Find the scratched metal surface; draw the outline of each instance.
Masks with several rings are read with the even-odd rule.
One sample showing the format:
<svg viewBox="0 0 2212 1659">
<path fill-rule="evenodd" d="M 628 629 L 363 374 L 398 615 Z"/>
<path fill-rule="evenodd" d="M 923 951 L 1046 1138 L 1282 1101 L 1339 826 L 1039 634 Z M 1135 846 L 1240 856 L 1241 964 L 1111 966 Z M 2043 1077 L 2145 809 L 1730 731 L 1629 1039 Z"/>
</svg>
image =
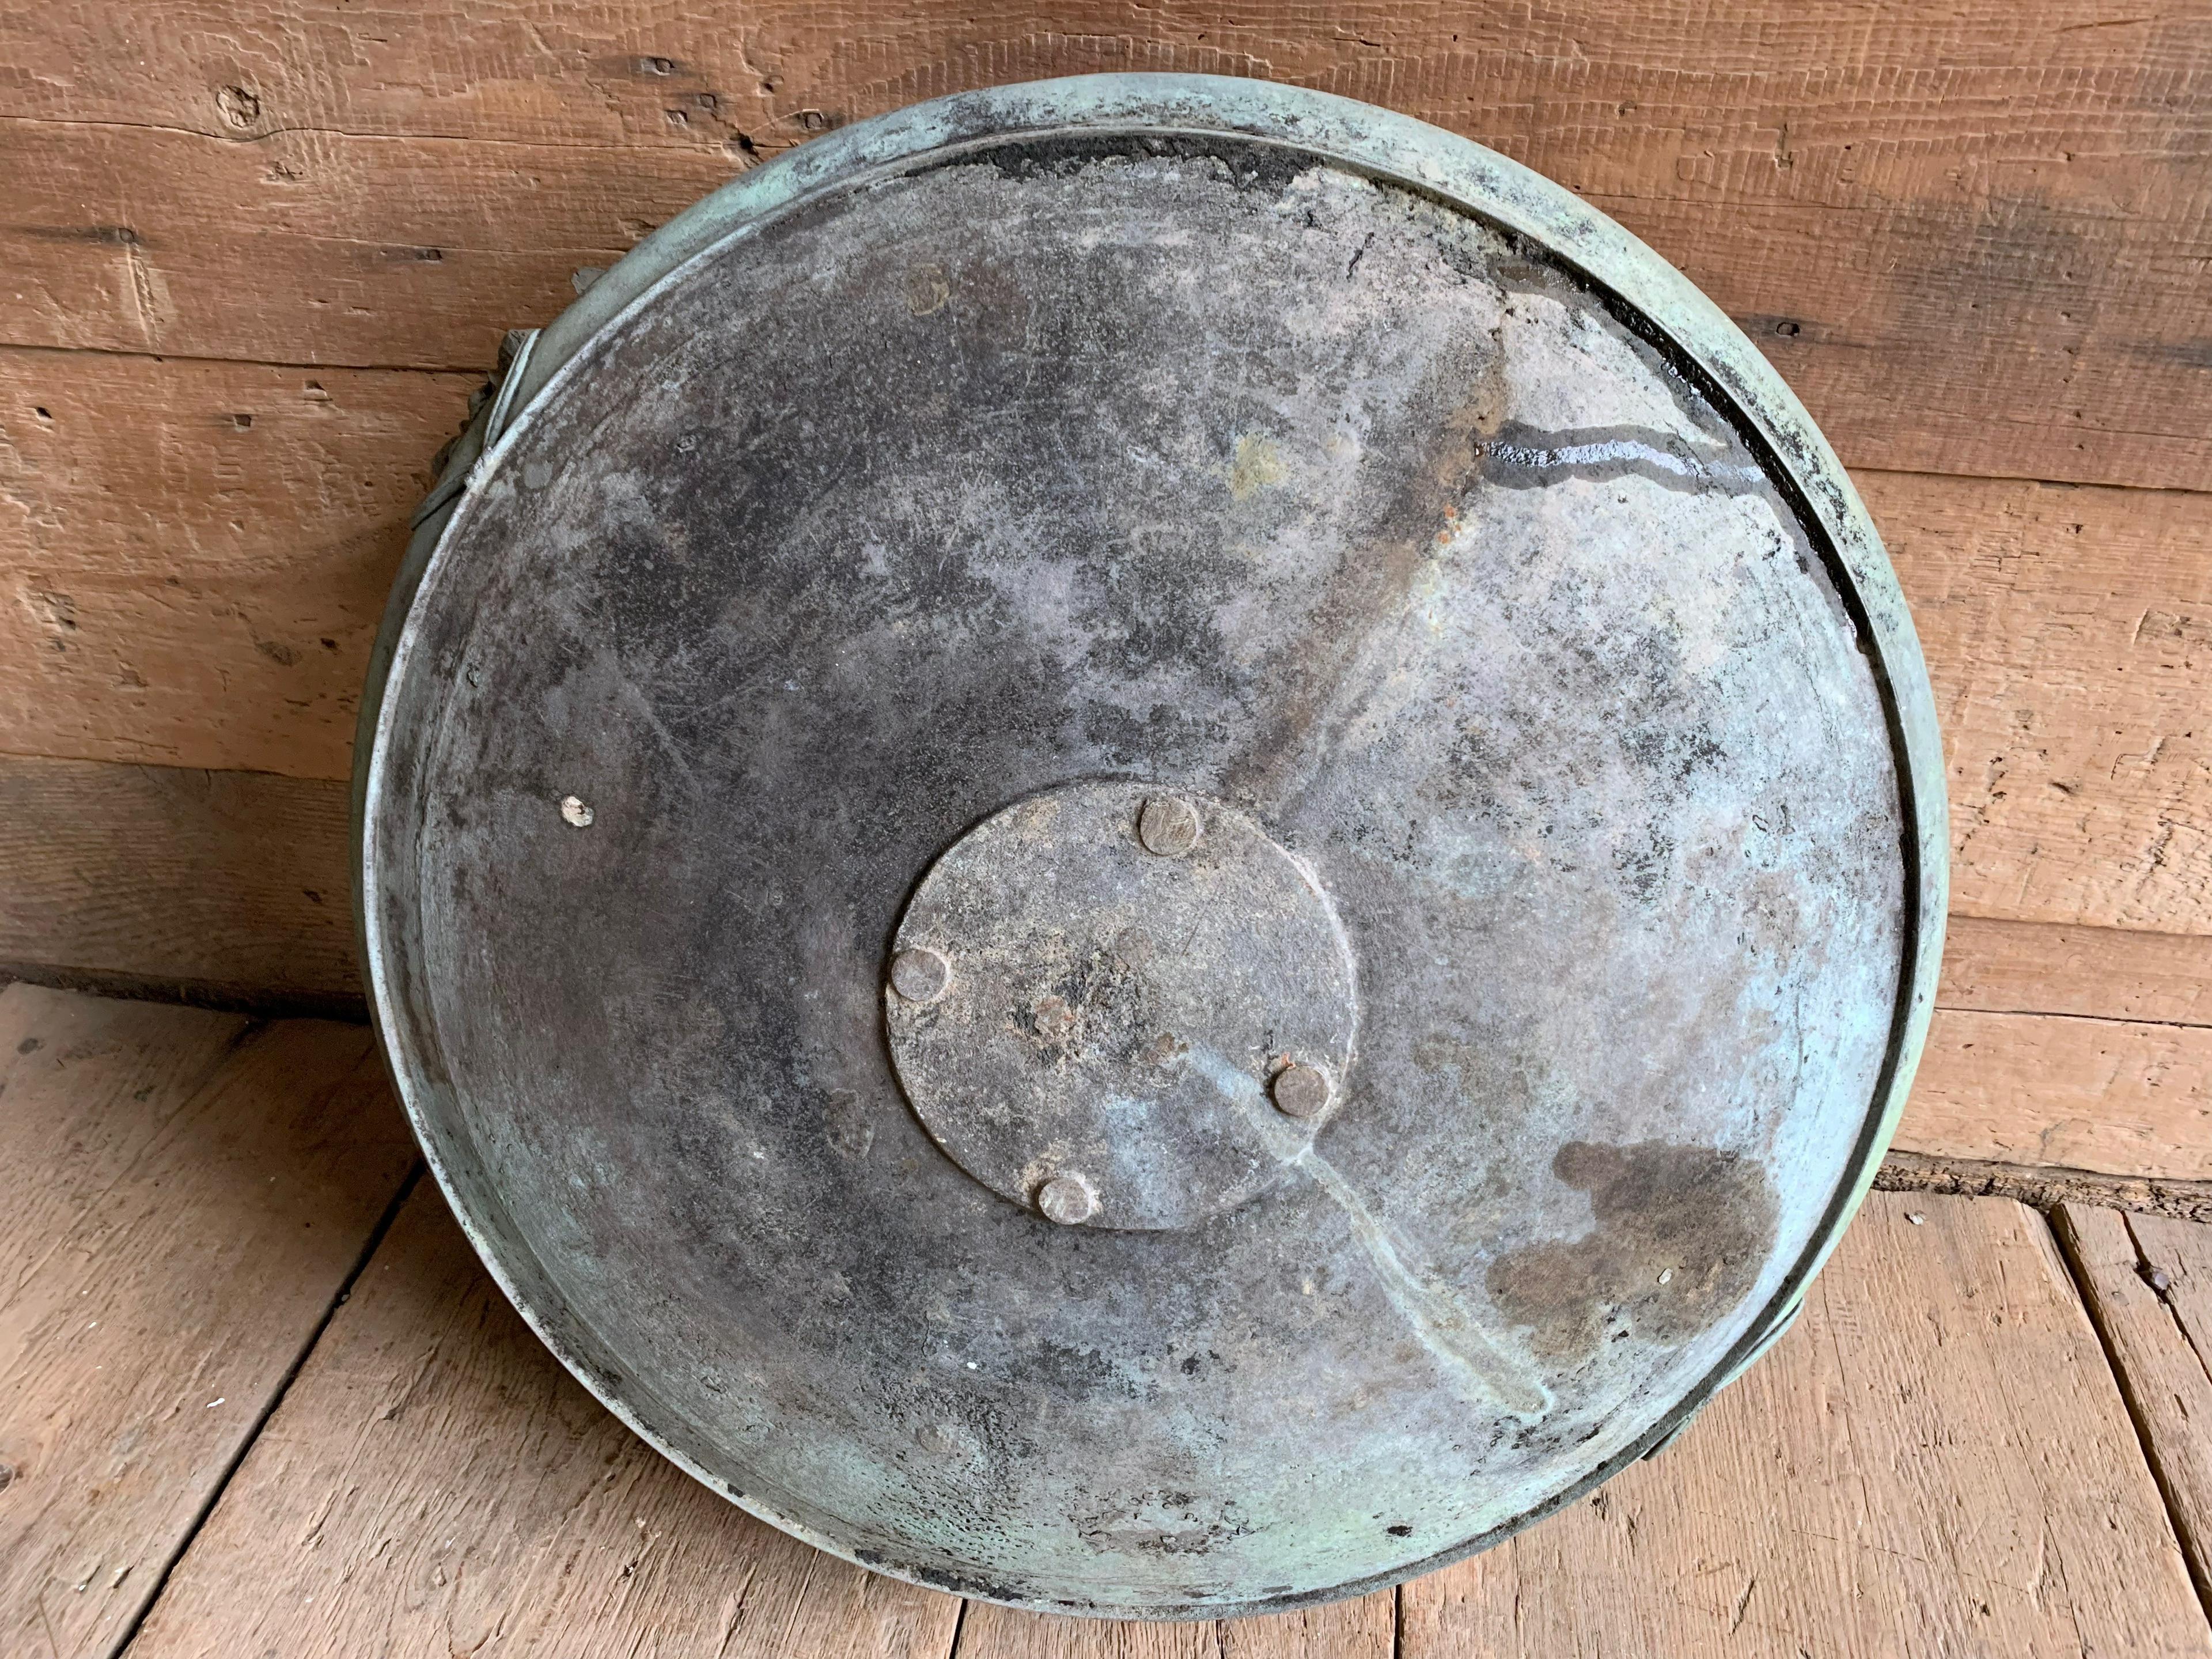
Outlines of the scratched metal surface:
<svg viewBox="0 0 2212 1659">
<path fill-rule="evenodd" d="M 865 1563 L 973 1595 L 1085 1613 L 1216 1615 L 1352 1592 L 1494 1541 L 1665 1435 L 1789 1308 L 1861 1191 L 1911 1073 L 1941 909 L 1942 800 L 1925 678 L 1870 526 L 1786 392 L 1688 301 L 1640 315 L 1632 296 L 1680 283 L 1565 196 L 1458 141 L 1332 99 L 1188 79 L 1116 77 L 951 100 L 875 125 L 672 227 L 539 342 L 514 422 L 404 574 L 364 720 L 362 906 L 378 1016 L 433 1165 L 501 1282 L 579 1376 L 693 1473 L 783 1526 Z M 1060 1228 L 961 1170 L 903 1097 L 887 1045 L 882 975 L 903 908 L 934 860 L 1010 803 L 1091 778 L 1140 780 L 1228 803 L 1313 875 L 1342 925 L 1357 975 L 1357 1035 L 1318 1133 L 1281 1138 L 1279 1179 L 1180 1226 Z"/>
</svg>

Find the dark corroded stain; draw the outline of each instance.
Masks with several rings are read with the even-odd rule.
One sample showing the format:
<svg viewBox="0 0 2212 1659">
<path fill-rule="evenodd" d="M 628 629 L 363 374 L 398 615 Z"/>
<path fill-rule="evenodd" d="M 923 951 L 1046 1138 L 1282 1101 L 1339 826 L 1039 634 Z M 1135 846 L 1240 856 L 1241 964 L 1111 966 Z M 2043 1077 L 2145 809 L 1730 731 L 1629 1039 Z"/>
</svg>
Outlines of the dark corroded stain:
<svg viewBox="0 0 2212 1659">
<path fill-rule="evenodd" d="M 1764 493 L 1773 487 L 1765 471 L 1753 460 L 1700 453 L 1676 434 L 1639 427 L 1610 426 L 1559 432 L 1544 432 L 1510 422 L 1478 447 L 1486 479 L 1507 488 L 1540 488 L 1567 477 L 1603 483 L 1629 476 L 1686 494 Z"/>
<path fill-rule="evenodd" d="M 1578 1141 L 1564 1146 L 1552 1165 L 1559 1180 L 1589 1194 L 1596 1225 L 1583 1239 L 1534 1244 L 1498 1258 L 1487 1273 L 1488 1291 L 1517 1324 L 1534 1327 L 1530 1347 L 1541 1358 L 1570 1364 L 1586 1358 L 1623 1327 L 1650 1342 L 1679 1344 L 1705 1327 L 1749 1290 L 1775 1232 L 1777 1194 L 1765 1170 L 1737 1154 L 1703 1146 L 1646 1142 L 1624 1146 Z"/>
</svg>

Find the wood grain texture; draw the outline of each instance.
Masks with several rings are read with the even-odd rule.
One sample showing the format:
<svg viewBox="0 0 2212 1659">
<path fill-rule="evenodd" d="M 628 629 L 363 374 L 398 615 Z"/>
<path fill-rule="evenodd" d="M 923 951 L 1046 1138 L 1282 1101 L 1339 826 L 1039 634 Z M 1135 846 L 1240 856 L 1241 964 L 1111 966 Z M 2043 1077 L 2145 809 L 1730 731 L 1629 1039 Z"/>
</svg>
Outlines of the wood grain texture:
<svg viewBox="0 0 2212 1659">
<path fill-rule="evenodd" d="M 1284 1615 L 1212 1622 L 1149 1623 L 1046 1617 L 983 1603 L 970 1604 L 951 1659 L 1395 1659 L 1395 1592 L 1385 1591 Z"/>
<path fill-rule="evenodd" d="M 1524 1659 L 1596 1659 L 1597 1655 L 1898 1656 L 2206 1656 L 2212 1637 L 2109 1370 L 2040 1217 L 2008 1201 L 1876 1194 L 1818 1281 L 1798 1326 L 1661 1457 L 1629 1471 L 1570 1510 L 1487 1554 L 1404 1587 L 1404 1659 L 1509 1653 Z"/>
<path fill-rule="evenodd" d="M 2067 1205 L 2054 1215 L 2056 1231 L 2073 1265 L 2090 1314 L 2103 1337 L 2207 1612 L 2212 1614 L 2212 1225 L 2127 1214 L 2109 1209 Z"/>
<path fill-rule="evenodd" d="M 1636 0 L 1595 12 L 1382 0 L 1158 9 L 1136 0 L 754 5 L 736 15 L 690 0 L 597 0 L 562 9 L 172 0 L 126 8 L 78 0 L 10 0 L 0 11 L 1 165 L 17 183 L 0 245 L 8 339 L 282 362 L 468 367 L 489 361 L 500 329 L 543 322 L 567 301 L 572 268 L 602 264 L 739 166 L 822 129 L 963 87 L 1090 70 L 1193 70 L 1268 76 L 1384 104 L 1481 140 L 1590 197 L 1705 285 L 1768 349 L 1854 465 L 2201 488 L 2212 476 L 2204 269 L 2212 198 L 2212 14 L 2197 0 L 2148 15 L 2105 0 L 1733 9 Z"/>
<path fill-rule="evenodd" d="M 649 1450 L 573 1382 L 513 1311 L 478 1264 L 434 1186 L 418 1187 L 175 1571 L 131 1649 L 132 1659 L 260 1655 L 478 1656 L 482 1659 L 590 1655 L 939 1659 L 950 1650 L 959 1602 L 836 1561 L 750 1518 Z"/>
<path fill-rule="evenodd" d="M 1953 908 L 1976 916 L 2212 934 L 2212 888 L 2200 875 L 2212 858 L 2212 504 L 2204 495 L 1879 475 L 1859 480 L 1895 563 L 1926 653 L 1946 742 L 1954 832 Z"/>
<path fill-rule="evenodd" d="M 1954 915 L 1948 925 L 1938 1000 L 1942 1007 L 1997 1013 L 2047 1012 L 2111 1020 L 2212 1025 L 2212 937 L 1998 921 Z"/>
<path fill-rule="evenodd" d="M 283 363 L 470 370 L 492 363 L 503 331 L 547 323 L 574 299 L 574 270 L 611 264 L 648 231 L 735 174 L 744 158 L 719 154 L 479 142 L 474 136 L 370 139 L 338 132 L 291 130 L 243 143 L 164 129 L 0 120 L 0 174 L 10 180 L 0 240 L 0 343 Z"/>
<path fill-rule="evenodd" d="M 143 1607 L 315 1331 L 414 1159 L 364 1029 L 301 1020 L 259 1028 L 231 1016 L 155 1005 L 106 1001 L 15 984 L 0 994 L 0 1054 L 5 1063 L 0 1152 L 12 1197 L 0 1214 L 0 1458 L 10 1473 L 0 1498 L 0 1651 L 33 1659 L 111 1654 Z"/>
<path fill-rule="evenodd" d="M 0 749 L 16 753 L 334 777 L 346 776 L 362 672 L 416 507 L 432 482 L 431 459 L 459 427 L 477 376 L 386 374 L 48 352 L 0 351 L 0 572 L 9 589 L 0 623 Z"/>
<path fill-rule="evenodd" d="M 149 993 L 166 988 L 185 1000 L 357 1000 L 360 993 L 350 901 L 347 792 L 343 785 L 256 775 L 0 757 L 0 970 L 41 975 L 56 969 L 127 978 Z"/>
<path fill-rule="evenodd" d="M 2212 1178 L 2212 1029 L 2046 1015 L 2020 1015 L 1938 1010 L 1895 1146 L 1905 1152 L 2021 1165 L 2041 1165 L 2191 1181 Z"/>
</svg>

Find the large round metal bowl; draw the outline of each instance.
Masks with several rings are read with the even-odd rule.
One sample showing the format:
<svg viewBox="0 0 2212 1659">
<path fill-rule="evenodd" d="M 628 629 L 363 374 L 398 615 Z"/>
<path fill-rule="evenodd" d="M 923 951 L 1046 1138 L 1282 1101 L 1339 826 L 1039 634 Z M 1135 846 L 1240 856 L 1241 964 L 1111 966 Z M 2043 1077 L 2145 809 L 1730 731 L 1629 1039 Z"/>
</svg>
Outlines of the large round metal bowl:
<svg viewBox="0 0 2212 1659">
<path fill-rule="evenodd" d="M 1911 1080 L 1939 956 L 1947 854 L 1940 745 L 1917 641 L 1874 528 L 1807 414 L 1741 333 L 1675 271 L 1571 195 L 1474 144 L 1361 104 L 1251 81 L 1109 76 L 953 96 L 831 134 L 740 178 L 648 239 L 514 357 L 425 509 L 378 649 L 358 744 L 359 902 L 375 1018 L 428 1161 L 491 1273 L 564 1364 L 642 1437 L 745 1509 L 838 1555 L 949 1590 L 1046 1609 L 1123 1616 L 1229 1616 L 1362 1592 L 1498 1540 L 1658 1446 L 1784 1327 L 1867 1187 Z"/>
</svg>

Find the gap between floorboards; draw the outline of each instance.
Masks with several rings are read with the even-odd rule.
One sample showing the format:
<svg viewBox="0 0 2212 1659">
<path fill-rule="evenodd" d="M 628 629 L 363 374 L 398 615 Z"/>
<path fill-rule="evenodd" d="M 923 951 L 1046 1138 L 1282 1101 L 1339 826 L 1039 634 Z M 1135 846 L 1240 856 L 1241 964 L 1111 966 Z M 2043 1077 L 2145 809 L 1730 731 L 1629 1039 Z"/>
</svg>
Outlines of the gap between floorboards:
<svg viewBox="0 0 2212 1659">
<path fill-rule="evenodd" d="M 414 1160 L 330 1302 L 302 1340 L 273 1390 L 252 1421 L 250 1429 L 162 1564 L 137 1614 L 124 1627 L 107 1652 L 107 1659 L 125 1659 L 160 1600 L 175 1569 L 204 1527 L 283 1401 L 340 1307 L 343 1306 L 428 1167 L 419 1157 Z"/>
</svg>

